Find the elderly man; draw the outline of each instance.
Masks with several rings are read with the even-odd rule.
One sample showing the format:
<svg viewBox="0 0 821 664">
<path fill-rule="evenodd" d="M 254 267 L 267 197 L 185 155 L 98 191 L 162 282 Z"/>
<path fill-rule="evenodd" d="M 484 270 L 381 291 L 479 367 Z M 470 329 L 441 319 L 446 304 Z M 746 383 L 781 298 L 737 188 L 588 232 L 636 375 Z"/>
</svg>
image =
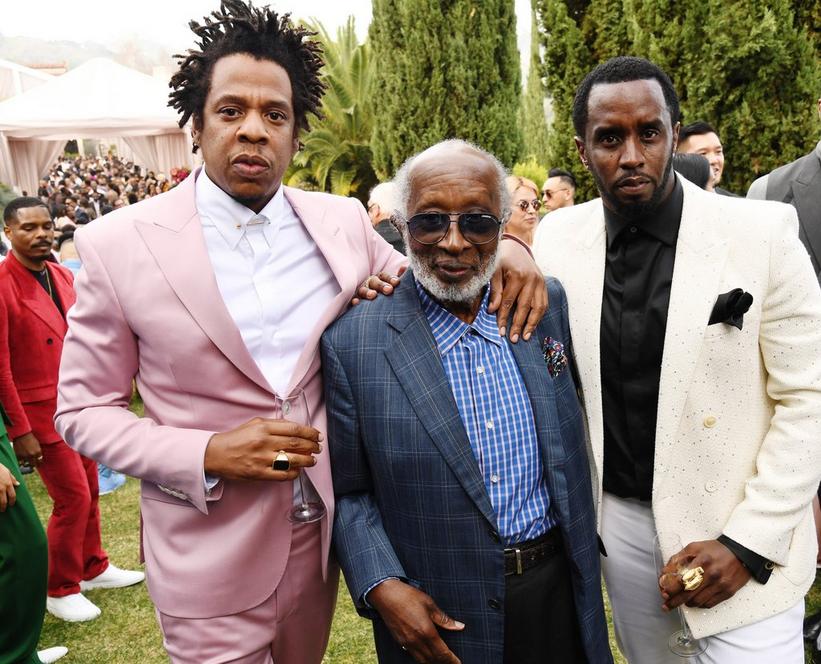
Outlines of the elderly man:
<svg viewBox="0 0 821 664">
<path fill-rule="evenodd" d="M 584 427 L 571 370 L 570 339 L 563 291 L 555 279 L 548 282 L 552 307 L 538 328 L 538 340 L 512 346 L 498 333 L 496 317 L 488 312 L 489 281 L 496 262 L 504 215 L 509 206 L 504 170 L 492 155 L 461 141 L 451 139 L 410 158 L 397 174 L 401 228 L 411 265 L 393 297 L 379 299 L 347 314 L 323 335 L 322 345 L 337 514 L 334 526 L 336 549 L 357 609 L 372 619 L 379 662 L 547 663 L 611 662 L 600 594 L 598 552 L 584 440 Z"/>
<path fill-rule="evenodd" d="M 715 196 L 676 176 L 671 167 L 679 129 L 678 98 L 668 76 L 649 61 L 620 56 L 597 67 L 583 80 L 575 96 L 573 117 L 579 156 L 595 179 L 602 198 L 556 214 L 548 232 L 538 232 L 533 249 L 545 272 L 560 277 L 566 288 L 591 441 L 602 538 L 608 555 L 603 564 L 619 644 L 632 664 L 682 661 L 668 650 L 668 639 L 680 626 L 673 608 L 684 606 L 686 621 L 708 649 L 691 660 L 700 664 L 762 664 L 804 661 L 801 628 L 804 595 L 814 579 L 816 543 L 810 503 L 818 485 L 821 455 L 821 296 L 807 254 L 798 239 L 795 211 L 786 205 Z M 661 597 L 654 553 L 656 536 L 665 562 L 665 592 Z M 689 569 L 687 587 L 674 575 Z"/>
<path fill-rule="evenodd" d="M 72 446 L 111 467 L 142 479 L 142 541 L 150 589 L 171 661 L 201 664 L 221 662 L 318 664 L 323 658 L 337 592 L 337 567 L 328 556 L 334 503 L 328 455 L 323 453 L 325 416 L 318 346 L 321 332 L 347 308 L 353 294 L 377 295 L 359 287 L 372 274 L 398 271 L 406 261 L 375 233 L 361 205 L 356 200 L 282 187 L 282 179 L 324 91 L 318 45 L 306 30 L 268 8 L 257 8 L 238 0 L 225 0 L 216 15 L 192 26 L 199 40 L 172 78 L 171 102 L 181 113 L 181 126 L 192 118 L 194 146 L 202 151 L 204 167 L 168 192 L 123 209 L 77 233 L 75 245 L 83 262 L 61 368 L 58 426 Z M 544 296 L 544 283 L 535 265 L 515 243 L 507 243 L 524 261 L 519 280 L 511 270 L 506 284 L 527 282 L 528 291 Z M 298 475 L 326 515 L 311 523 L 291 515 L 294 499 L 302 497 Z M 145 418 L 136 418 L 128 409 L 134 379 L 145 404 Z M 303 406 L 291 411 L 294 398 Z"/>
</svg>

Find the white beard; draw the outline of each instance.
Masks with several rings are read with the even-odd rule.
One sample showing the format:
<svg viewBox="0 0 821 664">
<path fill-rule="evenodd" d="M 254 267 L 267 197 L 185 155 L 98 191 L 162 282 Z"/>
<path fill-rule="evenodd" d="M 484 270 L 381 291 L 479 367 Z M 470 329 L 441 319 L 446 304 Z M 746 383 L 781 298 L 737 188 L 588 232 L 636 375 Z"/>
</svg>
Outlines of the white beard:
<svg viewBox="0 0 821 664">
<path fill-rule="evenodd" d="M 493 255 L 489 257 L 484 265 L 480 264 L 478 273 L 462 284 L 450 284 L 444 283 L 437 278 L 430 266 L 420 260 L 407 246 L 409 262 L 415 277 L 427 292 L 438 302 L 463 303 L 473 302 L 477 297 L 481 295 L 482 291 L 489 282 L 496 269 L 498 261 L 498 249 Z"/>
</svg>

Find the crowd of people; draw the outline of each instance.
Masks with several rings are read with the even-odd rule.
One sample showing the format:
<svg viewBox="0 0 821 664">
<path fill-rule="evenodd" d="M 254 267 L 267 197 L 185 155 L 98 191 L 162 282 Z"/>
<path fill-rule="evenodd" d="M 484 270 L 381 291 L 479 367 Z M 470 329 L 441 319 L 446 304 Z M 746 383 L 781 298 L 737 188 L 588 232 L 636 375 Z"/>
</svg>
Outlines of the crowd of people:
<svg viewBox="0 0 821 664">
<path fill-rule="evenodd" d="M 322 97 L 321 54 L 306 29 L 243 0 L 226 0 L 208 20 L 190 24 L 199 41 L 179 62 L 170 97 L 205 164 L 177 186 L 114 159 L 63 161 L 33 195 L 14 199 L 3 212 L 9 252 L 0 267 L 0 393 L 8 434 L 0 435 L 0 657 L 32 664 L 64 655 L 36 650 L 45 609 L 68 620 L 95 620 L 81 590 L 139 583 L 143 575 L 111 566 L 100 543 L 97 462 L 141 480 L 140 536 L 150 594 L 168 655 L 173 663 L 319 664 L 324 660 L 341 570 L 358 613 L 371 620 L 380 663 L 551 664 L 612 663 L 601 581 L 604 577 L 618 646 L 630 664 L 803 662 L 804 595 L 814 581 L 818 548 L 812 506 L 821 478 L 821 279 L 816 258 L 820 207 L 803 186 L 818 179 L 821 149 L 768 175 L 746 199 L 720 189 L 724 159 L 717 133 L 705 122 L 681 127 L 678 96 L 668 74 L 646 59 L 618 56 L 595 67 L 579 82 L 572 114 L 579 156 L 601 196 L 581 203 L 572 173 L 552 168 L 543 184 L 508 174 L 495 156 L 461 139 L 444 140 L 407 159 L 392 180 L 373 190 L 367 209 L 355 200 L 282 186 L 282 177 Z M 38 470 L 56 505 L 45 539 L 22 479 L 19 462 Z M 55 239 L 70 224 L 81 276 L 51 260 Z M 128 409 L 135 384 L 146 406 L 142 419 Z M 78 507 L 71 515 L 57 505 L 71 492 Z"/>
</svg>

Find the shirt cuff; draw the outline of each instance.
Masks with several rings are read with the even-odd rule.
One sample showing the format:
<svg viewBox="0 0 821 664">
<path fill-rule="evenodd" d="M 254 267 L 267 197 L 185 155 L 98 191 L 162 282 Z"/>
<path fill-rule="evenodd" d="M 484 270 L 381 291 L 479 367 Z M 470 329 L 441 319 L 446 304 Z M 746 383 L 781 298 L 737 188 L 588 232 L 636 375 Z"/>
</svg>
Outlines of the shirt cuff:
<svg viewBox="0 0 821 664">
<path fill-rule="evenodd" d="M 723 534 L 716 539 L 729 549 L 751 574 L 753 579 L 762 584 L 766 584 L 770 577 L 775 564 L 747 548 Z"/>
<path fill-rule="evenodd" d="M 206 494 L 209 494 L 213 489 L 219 482 L 221 478 L 203 472 L 203 480 Z"/>
<path fill-rule="evenodd" d="M 362 598 L 362 602 L 367 608 L 371 609 L 375 608 L 370 605 L 367 599 L 368 594 L 376 587 L 382 583 L 388 580 L 402 580 L 397 577 L 390 576 L 380 580 L 373 584 L 363 593 Z"/>
</svg>

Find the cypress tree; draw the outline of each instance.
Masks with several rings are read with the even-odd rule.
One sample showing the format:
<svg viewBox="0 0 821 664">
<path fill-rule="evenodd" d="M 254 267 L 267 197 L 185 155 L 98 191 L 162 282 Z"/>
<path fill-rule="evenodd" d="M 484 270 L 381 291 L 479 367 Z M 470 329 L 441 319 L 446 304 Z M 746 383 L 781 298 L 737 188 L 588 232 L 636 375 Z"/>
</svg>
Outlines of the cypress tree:
<svg viewBox="0 0 821 664">
<path fill-rule="evenodd" d="M 518 119 L 521 91 L 521 76 L 516 40 L 514 2 L 509 0 L 374 0 L 372 22 L 369 35 L 377 68 L 372 97 L 376 120 L 372 143 L 375 168 L 380 178 L 390 177 L 408 156 L 442 139 L 457 137 L 472 141 L 496 155 L 510 167 L 521 153 L 522 139 Z"/>
<path fill-rule="evenodd" d="M 538 25 L 536 21 L 535 9 L 531 8 L 531 42 L 529 68 L 527 80 L 520 113 L 524 147 L 523 153 L 526 158 L 534 160 L 542 164 L 546 164 L 548 160 L 547 125 L 545 114 L 545 92 L 542 80 L 542 63 L 539 51 L 539 44 Z"/>
<path fill-rule="evenodd" d="M 821 87 L 821 62 L 818 56 L 818 30 L 812 23 L 819 17 L 819 3 L 808 0 L 592 0 L 580 10 L 578 0 L 539 0 L 538 19 L 542 27 L 547 91 L 554 101 L 555 120 L 549 131 L 551 160 L 567 158 L 572 131 L 570 119 L 572 96 L 583 76 L 593 65 L 620 53 L 650 58 L 670 75 L 681 99 L 683 124 L 702 119 L 716 126 L 726 152 L 726 165 L 722 185 L 742 195 L 753 178 L 810 151 L 818 137 L 813 106 Z M 582 196 L 592 192 L 589 178 L 580 179 Z M 570 73 L 576 64 L 583 63 L 580 71 Z M 567 62 L 576 54 L 576 63 Z"/>
<path fill-rule="evenodd" d="M 597 195 L 593 181 L 580 162 L 573 138 L 575 134 L 571 120 L 573 99 L 576 88 L 592 65 L 592 56 L 577 21 L 583 21 L 585 7 L 575 6 L 575 20 L 570 14 L 565 0 L 536 0 L 536 13 L 540 28 L 540 40 L 544 50 L 543 76 L 552 106 L 553 116 L 548 129 L 548 168 L 557 167 L 573 172 L 578 184 L 577 193 L 580 201 Z"/>
</svg>

